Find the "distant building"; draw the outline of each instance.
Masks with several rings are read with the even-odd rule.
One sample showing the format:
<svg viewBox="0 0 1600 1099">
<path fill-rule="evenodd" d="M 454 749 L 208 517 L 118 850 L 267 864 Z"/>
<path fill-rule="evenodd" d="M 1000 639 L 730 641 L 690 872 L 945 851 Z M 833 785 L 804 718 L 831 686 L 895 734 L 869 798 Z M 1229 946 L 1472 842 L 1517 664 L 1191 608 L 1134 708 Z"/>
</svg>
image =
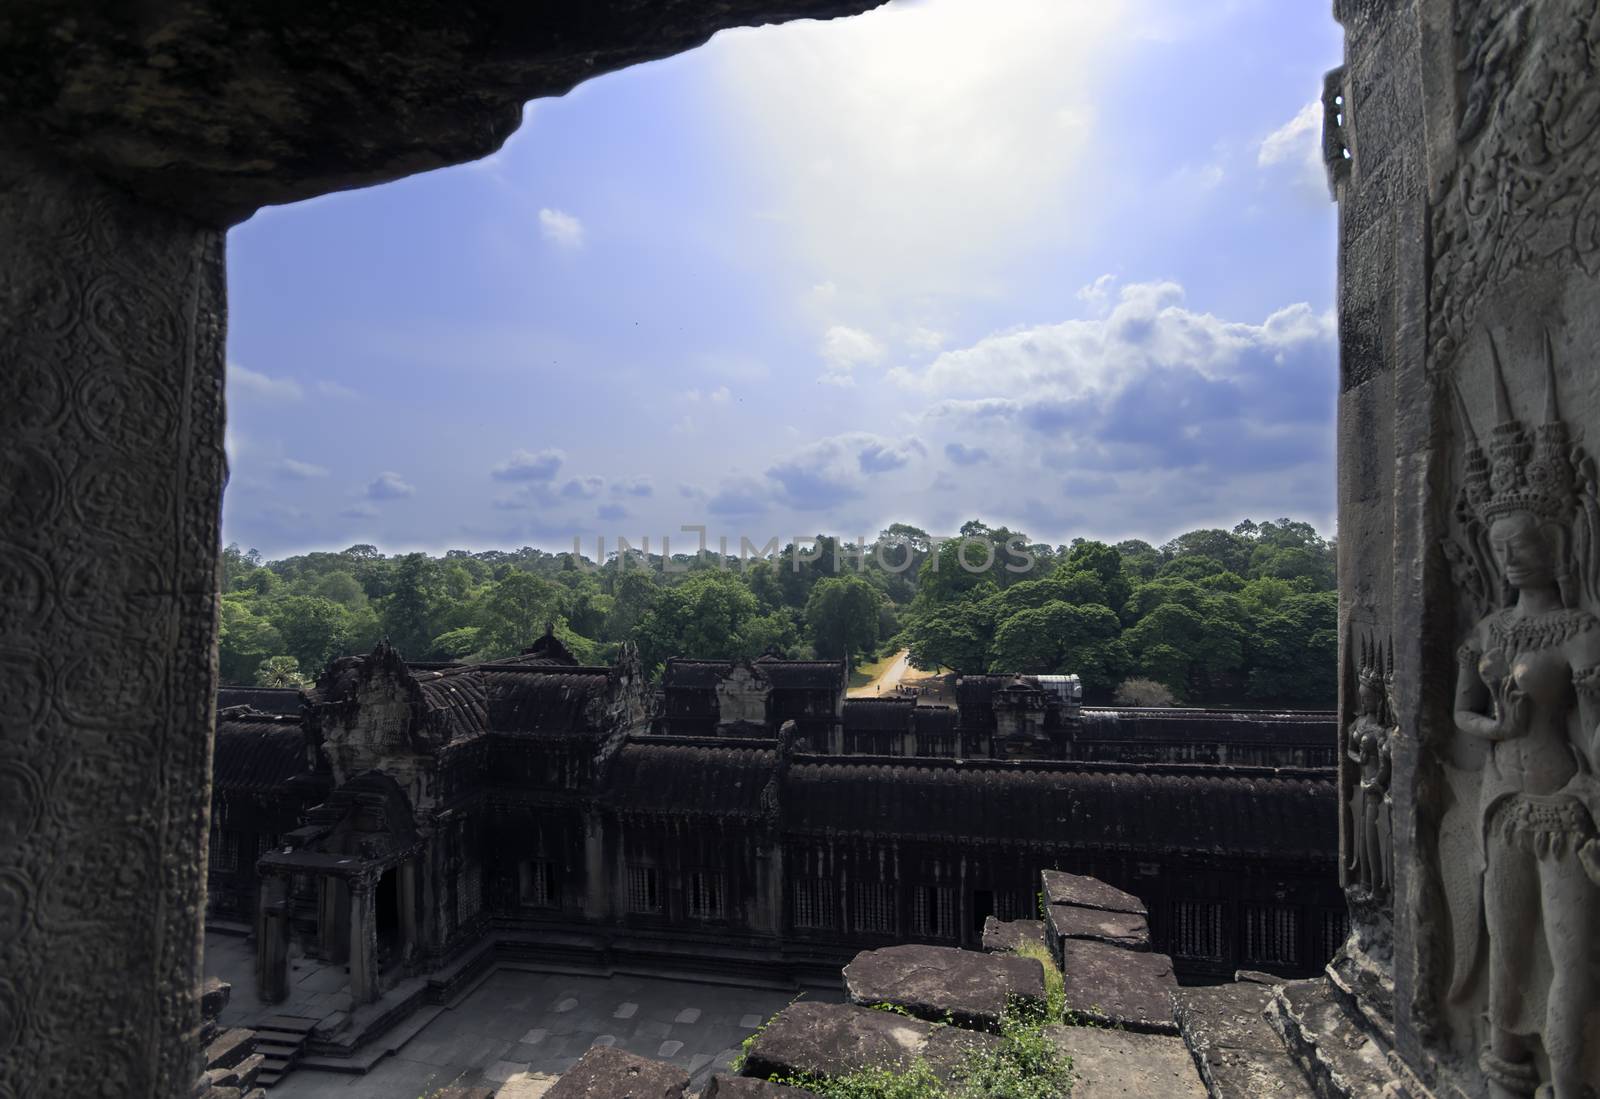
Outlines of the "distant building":
<svg viewBox="0 0 1600 1099">
<path fill-rule="evenodd" d="M 956 683 L 957 707 L 918 705 L 914 698 L 846 699 L 844 665 L 825 661 L 671 661 L 653 700 L 631 649 L 612 667 L 582 667 L 550 636 L 514 660 L 474 666 L 409 664 L 385 644 L 369 656 L 337 660 L 307 693 L 223 690 L 219 703 L 209 900 L 211 918 L 254 927 L 263 994 L 281 994 L 291 951 L 350 964 L 353 994 L 369 1001 L 410 975 L 450 988 L 498 957 L 671 967 L 710 966 L 798 978 L 832 973 L 860 948 L 905 940 L 977 945 L 985 916 L 1030 917 L 1042 868 L 1090 874 L 1139 895 L 1150 908 L 1153 941 L 1189 979 L 1230 976 L 1239 967 L 1302 975 L 1319 971 L 1345 936 L 1345 905 L 1338 885 L 1331 716 L 1080 710 L 1069 684 L 1046 677 L 968 676 Z"/>
</svg>

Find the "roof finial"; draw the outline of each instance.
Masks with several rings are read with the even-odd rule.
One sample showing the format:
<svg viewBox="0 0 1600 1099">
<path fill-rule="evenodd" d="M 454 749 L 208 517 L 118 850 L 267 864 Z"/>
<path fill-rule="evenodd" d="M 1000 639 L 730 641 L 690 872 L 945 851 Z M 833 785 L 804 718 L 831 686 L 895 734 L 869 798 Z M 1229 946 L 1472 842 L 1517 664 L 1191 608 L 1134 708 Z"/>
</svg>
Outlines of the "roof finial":
<svg viewBox="0 0 1600 1099">
<path fill-rule="evenodd" d="M 1503 425 L 1513 422 L 1511 405 L 1504 378 L 1502 365 L 1497 343 L 1492 332 L 1486 329 L 1490 346 L 1494 376 L 1495 394 L 1495 405 L 1497 424 Z"/>
<path fill-rule="evenodd" d="M 546 627 L 544 635 L 546 637 L 554 637 L 554 625 L 553 620 L 547 619 Z"/>
<path fill-rule="evenodd" d="M 1548 327 L 1544 332 L 1546 378 L 1547 391 L 1546 393 L 1545 424 L 1553 424 L 1561 420 L 1552 342 Z"/>
</svg>

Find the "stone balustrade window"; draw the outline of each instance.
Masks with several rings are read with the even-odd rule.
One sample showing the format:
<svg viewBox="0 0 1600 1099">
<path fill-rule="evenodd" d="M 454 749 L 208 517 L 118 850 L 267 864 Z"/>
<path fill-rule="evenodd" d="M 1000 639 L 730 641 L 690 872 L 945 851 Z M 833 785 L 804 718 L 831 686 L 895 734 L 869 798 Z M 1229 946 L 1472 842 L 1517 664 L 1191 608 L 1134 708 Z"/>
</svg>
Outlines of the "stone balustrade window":
<svg viewBox="0 0 1600 1099">
<path fill-rule="evenodd" d="M 919 936 L 946 939 L 955 938 L 955 923 L 954 891 L 951 887 L 929 886 L 919 886 L 914 889 L 912 919 L 914 933 Z"/>
<path fill-rule="evenodd" d="M 834 883 L 830 879 L 798 877 L 791 881 L 791 890 L 794 926 L 798 929 L 835 929 L 837 922 L 837 909 Z"/>
<path fill-rule="evenodd" d="M 480 865 L 474 860 L 464 864 L 459 873 L 457 885 L 456 923 L 458 928 L 464 926 L 480 912 L 482 904 L 482 883 Z"/>
<path fill-rule="evenodd" d="M 629 911 L 634 913 L 657 914 L 663 911 L 658 869 L 651 867 L 630 865 L 627 870 L 628 890 L 627 899 Z"/>
<path fill-rule="evenodd" d="M 1345 908 L 1331 909 L 1321 909 L 1316 925 L 1316 941 L 1315 946 L 1318 953 L 1317 961 L 1331 959 L 1338 951 L 1348 936 L 1350 928 L 1348 912 Z"/>
<path fill-rule="evenodd" d="M 1210 960 L 1220 960 L 1227 956 L 1223 901 L 1177 901 L 1169 907 L 1167 952 L 1175 957 Z"/>
<path fill-rule="evenodd" d="M 1245 947 L 1247 961 L 1253 964 L 1297 965 L 1300 960 L 1300 910 L 1297 906 L 1275 905 L 1249 905 L 1245 913 Z"/>
<path fill-rule="evenodd" d="M 857 882 L 853 894 L 853 929 L 859 932 L 890 933 L 895 932 L 895 918 L 893 888 L 891 884 L 879 882 Z"/>
<path fill-rule="evenodd" d="M 720 919 L 724 917 L 724 890 L 722 874 L 714 872 L 695 872 L 690 875 L 688 905 L 690 917 L 705 919 Z"/>
</svg>

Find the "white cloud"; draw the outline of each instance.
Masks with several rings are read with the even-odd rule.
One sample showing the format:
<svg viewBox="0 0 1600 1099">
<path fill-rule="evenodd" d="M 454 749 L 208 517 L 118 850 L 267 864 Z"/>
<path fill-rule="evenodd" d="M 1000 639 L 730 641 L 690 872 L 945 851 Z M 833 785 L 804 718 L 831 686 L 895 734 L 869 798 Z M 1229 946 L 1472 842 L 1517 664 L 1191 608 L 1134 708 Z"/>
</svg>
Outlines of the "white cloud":
<svg viewBox="0 0 1600 1099">
<path fill-rule="evenodd" d="M 1108 306 L 1111 288 L 1116 281 L 1116 275 L 1108 273 L 1098 277 L 1091 283 L 1079 289 L 1076 294 L 1077 298 L 1091 306 L 1097 313 L 1103 313 Z"/>
<path fill-rule="evenodd" d="M 826 330 L 819 350 L 824 362 L 825 370 L 822 380 L 834 385 L 853 385 L 853 372 L 856 366 L 876 363 L 882 360 L 885 353 L 882 344 L 868 332 L 843 325 L 835 325 Z"/>
<path fill-rule="evenodd" d="M 384 471 L 367 486 L 366 493 L 369 498 L 377 500 L 400 498 L 412 496 L 415 491 L 414 486 L 406 482 L 398 472 Z"/>
<path fill-rule="evenodd" d="M 1323 108 L 1319 100 L 1313 100 L 1303 106 L 1295 116 L 1264 139 L 1258 149 L 1257 166 L 1265 170 L 1287 167 L 1294 170 L 1294 178 L 1300 186 L 1310 188 L 1319 198 L 1326 199 L 1326 173 L 1322 158 L 1321 135 Z"/>
<path fill-rule="evenodd" d="M 556 449 L 546 449 L 536 452 L 519 449 L 514 451 L 509 459 L 492 470 L 491 475 L 494 479 L 506 481 L 549 481 L 554 477 L 565 459 L 565 453 Z"/>
<path fill-rule="evenodd" d="M 230 396 L 238 395 L 270 401 L 298 401 L 304 398 L 304 391 L 299 382 L 291 378 L 276 378 L 229 361 L 227 365 L 227 382 Z"/>
<path fill-rule="evenodd" d="M 583 224 L 577 217 L 559 210 L 546 207 L 539 210 L 538 216 L 541 235 L 548 241 L 562 248 L 577 249 L 583 245 L 585 232 Z"/>
<path fill-rule="evenodd" d="M 1313 100 L 1303 106 L 1295 116 L 1264 139 L 1260 146 L 1257 159 L 1258 165 L 1263 167 L 1306 157 L 1308 148 L 1315 155 L 1320 155 L 1318 149 L 1322 109 L 1319 101 Z"/>
<path fill-rule="evenodd" d="M 330 471 L 325 467 L 291 458 L 284 458 L 277 463 L 276 470 L 279 475 L 290 479 L 303 480 L 322 478 L 328 476 Z"/>
<path fill-rule="evenodd" d="M 962 294 L 980 268 L 1039 244 L 1042 234 L 1071 232 L 1058 216 L 1061 203 L 1097 165 L 1090 147 L 1104 77 L 1134 44 L 1152 39 L 1172 18 L 1162 0 L 1108 0 L 1090 5 L 1052 0 L 1015 0 L 1001 19 L 987 5 L 953 0 L 926 0 L 918 4 L 891 5 L 848 19 L 722 33 L 705 48 L 723 85 L 719 98 L 735 162 L 752 166 L 781 238 L 810 272 L 847 272 L 851 297 L 938 292 Z"/>
</svg>

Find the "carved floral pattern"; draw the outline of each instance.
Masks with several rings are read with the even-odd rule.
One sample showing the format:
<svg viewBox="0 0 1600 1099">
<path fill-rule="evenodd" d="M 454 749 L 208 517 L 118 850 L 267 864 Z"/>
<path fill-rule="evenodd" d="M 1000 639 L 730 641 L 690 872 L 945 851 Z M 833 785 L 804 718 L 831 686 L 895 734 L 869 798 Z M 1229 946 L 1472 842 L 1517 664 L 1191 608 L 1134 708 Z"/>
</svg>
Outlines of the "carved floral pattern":
<svg viewBox="0 0 1600 1099">
<path fill-rule="evenodd" d="M 209 803 L 208 720 L 214 697 L 215 575 L 221 479 L 222 236 L 8 147 L 0 162 L 0 220 L 8 247 L 0 281 L 0 681 L 0 1098 L 69 1094 L 164 1097 L 190 1094 L 196 1077 L 197 967 L 203 888 L 200 859 Z"/>
</svg>

